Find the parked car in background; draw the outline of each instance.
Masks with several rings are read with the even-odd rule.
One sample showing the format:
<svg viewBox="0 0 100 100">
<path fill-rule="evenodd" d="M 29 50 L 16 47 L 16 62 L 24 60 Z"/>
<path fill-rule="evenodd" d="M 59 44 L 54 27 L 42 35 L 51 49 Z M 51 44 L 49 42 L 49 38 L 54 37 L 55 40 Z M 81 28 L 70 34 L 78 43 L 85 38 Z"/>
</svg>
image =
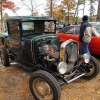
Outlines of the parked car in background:
<svg viewBox="0 0 100 100">
<path fill-rule="evenodd" d="M 56 24 L 56 30 L 60 30 L 65 26 L 63 24 Z"/>
<path fill-rule="evenodd" d="M 58 32 L 55 34 L 60 37 L 60 41 L 63 42 L 69 39 L 71 39 L 75 40 L 79 43 L 79 47 L 81 47 L 81 44 L 79 40 L 80 26 L 81 25 L 70 25 L 72 26 L 67 26 L 62 29 Z M 100 34 L 97 29 L 96 31 L 96 28 L 92 27 L 92 37 L 91 41 L 89 45 L 89 49 L 92 54 L 100 55 Z"/>
<path fill-rule="evenodd" d="M 91 22 L 89 23 L 93 26 L 91 27 L 95 27 L 97 31 L 98 30 L 100 34 L 100 22 Z"/>
</svg>

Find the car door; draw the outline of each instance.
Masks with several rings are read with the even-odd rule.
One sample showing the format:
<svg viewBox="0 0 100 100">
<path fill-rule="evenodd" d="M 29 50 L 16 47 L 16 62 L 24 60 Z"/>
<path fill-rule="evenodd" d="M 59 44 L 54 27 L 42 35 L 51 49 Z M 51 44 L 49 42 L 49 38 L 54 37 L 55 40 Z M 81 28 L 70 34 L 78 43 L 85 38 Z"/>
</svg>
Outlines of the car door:
<svg viewBox="0 0 100 100">
<path fill-rule="evenodd" d="M 100 55 L 100 36 L 96 36 L 95 37 L 94 32 L 92 32 L 92 36 L 91 41 L 89 44 L 89 49 L 91 53 L 95 54 Z"/>
<path fill-rule="evenodd" d="M 10 20 L 12 21 L 8 21 L 7 24 L 9 28 L 8 27 L 9 38 L 7 38 L 8 44 L 9 42 L 10 50 L 10 51 L 14 52 L 16 55 L 20 53 L 17 51 L 21 50 L 21 31 L 19 30 L 20 22 L 16 20 Z"/>
</svg>

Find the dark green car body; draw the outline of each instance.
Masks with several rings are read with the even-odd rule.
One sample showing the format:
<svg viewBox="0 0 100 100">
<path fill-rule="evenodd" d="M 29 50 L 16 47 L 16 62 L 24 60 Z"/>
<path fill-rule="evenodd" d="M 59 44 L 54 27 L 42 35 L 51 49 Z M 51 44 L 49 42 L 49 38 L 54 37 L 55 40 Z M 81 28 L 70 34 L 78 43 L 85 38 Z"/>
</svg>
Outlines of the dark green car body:
<svg viewBox="0 0 100 100">
<path fill-rule="evenodd" d="M 45 53 L 42 47 L 43 43 L 44 43 L 50 40 L 50 44 L 53 45 L 57 45 L 57 49 L 59 50 L 60 46 L 60 42 L 59 37 L 56 36 L 56 19 L 51 17 L 38 17 L 22 16 L 18 16 L 14 17 L 11 17 L 7 18 L 6 23 L 7 21 L 8 37 L 5 35 L 2 34 L 1 37 L 4 45 L 8 48 L 9 48 L 9 51 L 14 53 L 14 55 L 24 60 L 25 60 L 30 63 L 34 63 L 34 64 L 38 63 L 38 58 L 36 57 L 40 57 L 39 56 L 44 54 Z M 6 38 L 4 37 L 6 36 Z"/>
</svg>

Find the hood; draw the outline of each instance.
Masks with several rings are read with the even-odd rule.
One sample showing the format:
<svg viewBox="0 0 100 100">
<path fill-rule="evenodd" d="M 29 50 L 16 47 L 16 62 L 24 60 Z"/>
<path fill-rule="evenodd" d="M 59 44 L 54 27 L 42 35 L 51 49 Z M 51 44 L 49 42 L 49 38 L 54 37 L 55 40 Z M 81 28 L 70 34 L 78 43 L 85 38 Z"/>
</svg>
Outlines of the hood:
<svg viewBox="0 0 100 100">
<path fill-rule="evenodd" d="M 29 42 L 30 41 L 34 39 L 39 38 L 39 39 L 45 37 L 53 37 L 57 35 L 55 34 L 51 34 L 39 33 L 36 33 L 32 34 L 26 35 L 22 37 L 22 40 L 25 40 Z"/>
</svg>

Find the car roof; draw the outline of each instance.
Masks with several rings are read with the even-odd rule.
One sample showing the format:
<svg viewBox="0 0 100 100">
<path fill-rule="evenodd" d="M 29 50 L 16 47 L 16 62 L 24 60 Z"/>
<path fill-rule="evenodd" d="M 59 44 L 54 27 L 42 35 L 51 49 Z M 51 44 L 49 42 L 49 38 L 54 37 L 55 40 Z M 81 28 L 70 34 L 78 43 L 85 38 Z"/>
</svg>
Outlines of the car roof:
<svg viewBox="0 0 100 100">
<path fill-rule="evenodd" d="M 50 21 L 56 21 L 56 18 L 50 17 L 39 17 L 27 16 L 11 16 L 6 19 L 8 21 L 14 20 L 25 21 L 40 20 L 43 21 L 41 20 Z"/>
</svg>

